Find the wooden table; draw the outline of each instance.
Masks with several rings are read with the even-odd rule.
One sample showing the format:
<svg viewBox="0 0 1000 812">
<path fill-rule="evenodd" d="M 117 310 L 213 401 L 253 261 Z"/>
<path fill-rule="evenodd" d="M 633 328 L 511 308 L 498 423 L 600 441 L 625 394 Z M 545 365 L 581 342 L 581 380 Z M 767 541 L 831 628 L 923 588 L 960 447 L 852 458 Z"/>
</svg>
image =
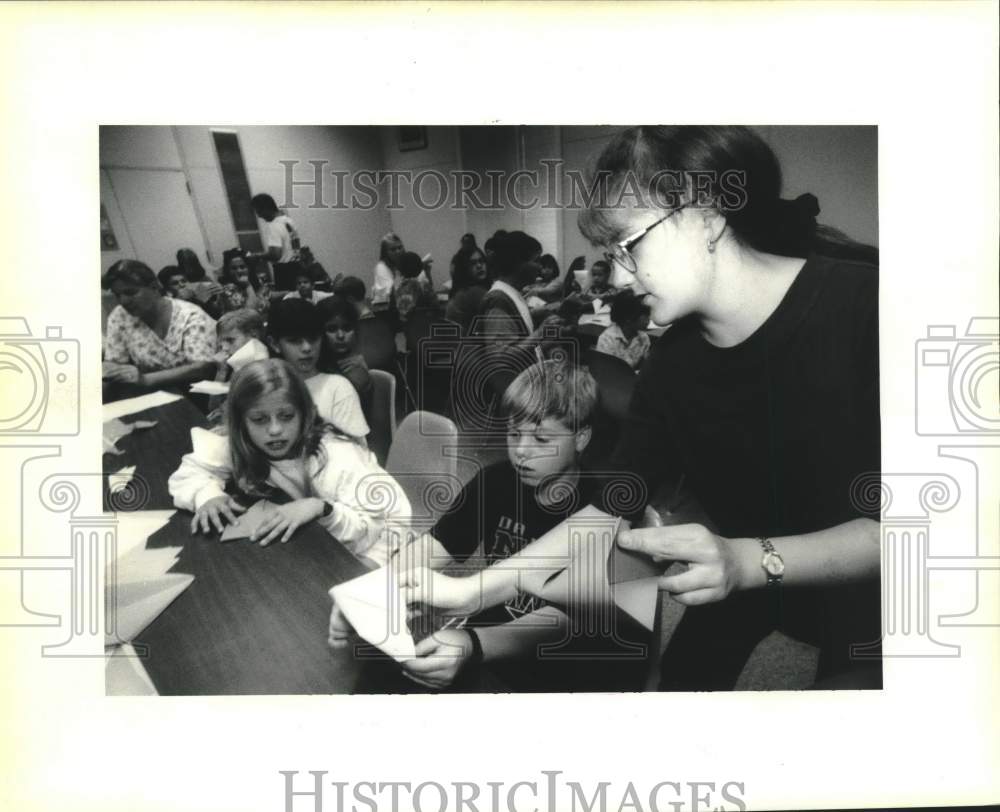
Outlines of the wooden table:
<svg viewBox="0 0 1000 812">
<path fill-rule="evenodd" d="M 185 397 L 174 402 L 122 417 L 122 422 L 131 423 L 140 420 L 155 420 L 158 424 L 151 428 L 137 430 L 119 440 L 117 445 L 124 452 L 118 455 L 103 454 L 102 469 L 105 477 L 104 492 L 104 510 L 108 512 L 119 510 L 155 510 L 172 509 L 174 505 L 167 488 L 168 477 L 179 467 L 182 456 L 192 450 L 190 430 L 195 427 L 205 428 L 208 424 L 204 415 Z M 115 497 L 109 502 L 107 475 L 132 465 L 136 466 L 134 499 L 131 494 Z"/>
<path fill-rule="evenodd" d="M 218 536 L 190 535 L 190 513 L 181 511 L 148 540 L 147 547 L 183 546 L 173 571 L 195 575 L 195 581 L 140 635 L 137 642 L 149 647 L 143 665 L 160 695 L 386 693 L 420 688 L 402 676 L 396 664 L 370 646 L 359 645 L 333 651 L 327 645 L 331 600 L 328 594 L 330 587 L 366 572 L 362 564 L 315 522 L 299 530 L 289 542 L 262 547 L 247 540 L 220 543 Z"/>
</svg>

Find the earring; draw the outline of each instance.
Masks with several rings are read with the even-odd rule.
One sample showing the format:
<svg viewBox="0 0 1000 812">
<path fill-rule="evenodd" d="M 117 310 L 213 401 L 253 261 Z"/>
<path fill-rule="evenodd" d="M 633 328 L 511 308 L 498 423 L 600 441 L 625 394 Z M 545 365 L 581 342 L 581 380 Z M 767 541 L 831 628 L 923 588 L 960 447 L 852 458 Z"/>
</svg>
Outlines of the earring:
<svg viewBox="0 0 1000 812">
<path fill-rule="evenodd" d="M 711 240 L 707 242 L 707 249 L 709 253 L 714 253 L 716 248 L 716 242 Z"/>
</svg>

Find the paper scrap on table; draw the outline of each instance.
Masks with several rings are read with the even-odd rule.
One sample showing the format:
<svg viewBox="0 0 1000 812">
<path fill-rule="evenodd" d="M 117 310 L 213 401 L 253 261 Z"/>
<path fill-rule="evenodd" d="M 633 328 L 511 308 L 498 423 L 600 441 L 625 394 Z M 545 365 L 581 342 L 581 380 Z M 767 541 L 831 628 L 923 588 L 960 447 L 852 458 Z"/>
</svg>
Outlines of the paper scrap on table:
<svg viewBox="0 0 1000 812">
<path fill-rule="evenodd" d="M 119 587 L 130 584 L 152 581 L 168 572 L 175 564 L 182 547 L 164 547 L 155 549 L 135 548 L 106 565 L 106 584 L 116 583 Z"/>
<path fill-rule="evenodd" d="M 399 588 L 393 571 L 387 567 L 383 567 L 331 588 L 329 593 L 359 636 L 396 660 L 402 662 L 415 657 L 415 644 L 407 623 L 407 607 Z"/>
<path fill-rule="evenodd" d="M 123 453 L 117 446 L 118 440 L 136 430 L 154 427 L 158 421 L 137 420 L 131 423 L 126 423 L 120 419 L 114 418 L 103 423 L 103 452 L 117 455 Z"/>
<path fill-rule="evenodd" d="M 277 506 L 268 500 L 260 500 L 254 504 L 243 513 L 237 513 L 237 523 L 230 523 L 225 526 L 220 538 L 222 542 L 247 538 L 251 536 L 270 515 Z"/>
<path fill-rule="evenodd" d="M 102 408 L 102 418 L 104 422 L 117 418 L 140 412 L 182 399 L 183 395 L 162 391 L 158 391 L 137 397 L 104 404 Z"/>
<path fill-rule="evenodd" d="M 105 585 L 105 613 L 109 619 L 105 637 L 105 647 L 132 641 L 164 611 L 194 580 L 193 574 L 168 573 L 143 581 Z"/>
<path fill-rule="evenodd" d="M 107 696 L 157 696 L 158 692 L 146 672 L 134 649 L 131 645 L 126 644 L 109 649 L 106 654 L 105 692 Z"/>
<path fill-rule="evenodd" d="M 269 352 L 265 344 L 256 338 L 251 338 L 241 347 L 233 353 L 227 361 L 227 364 L 234 370 L 238 370 L 250 363 L 255 361 L 268 359 L 270 356 Z"/>
<path fill-rule="evenodd" d="M 119 513 L 117 515 L 117 530 L 115 535 L 116 557 L 121 558 L 135 548 L 143 548 L 149 538 L 166 524 L 176 511 L 172 510 L 144 510 Z"/>
<path fill-rule="evenodd" d="M 124 467 L 119 471 L 108 476 L 108 481 L 109 491 L 113 493 L 120 491 L 127 487 L 132 480 L 136 470 L 136 465 Z"/>
<path fill-rule="evenodd" d="M 228 395 L 229 387 L 228 383 L 211 380 L 203 380 L 191 384 L 189 392 L 214 396 Z"/>
</svg>

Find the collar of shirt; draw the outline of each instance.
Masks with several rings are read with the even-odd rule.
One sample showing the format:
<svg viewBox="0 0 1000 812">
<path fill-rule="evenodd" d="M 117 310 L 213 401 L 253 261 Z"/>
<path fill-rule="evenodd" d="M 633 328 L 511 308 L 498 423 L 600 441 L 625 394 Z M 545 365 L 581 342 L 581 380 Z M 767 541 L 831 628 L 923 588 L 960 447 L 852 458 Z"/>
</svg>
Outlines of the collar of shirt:
<svg viewBox="0 0 1000 812">
<path fill-rule="evenodd" d="M 533 330 L 533 324 L 529 309 L 522 295 L 514 288 L 501 280 L 496 280 L 491 287 L 491 291 L 497 290 L 506 294 L 513 302 L 526 327 L 528 334 L 531 334 Z"/>
</svg>

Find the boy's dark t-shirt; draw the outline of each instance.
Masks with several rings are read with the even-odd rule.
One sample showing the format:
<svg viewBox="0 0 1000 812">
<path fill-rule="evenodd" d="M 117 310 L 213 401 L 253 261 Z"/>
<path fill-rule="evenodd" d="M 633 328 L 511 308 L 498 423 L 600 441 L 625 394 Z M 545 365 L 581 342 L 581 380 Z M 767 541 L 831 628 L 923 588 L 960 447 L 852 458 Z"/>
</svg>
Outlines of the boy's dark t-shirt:
<svg viewBox="0 0 1000 812">
<path fill-rule="evenodd" d="M 536 489 L 523 484 L 511 464 L 505 460 L 482 469 L 465 487 L 449 511 L 441 517 L 431 533 L 458 562 L 464 561 L 481 549 L 484 567 L 508 558 L 587 505 L 593 495 L 594 480 L 582 473 L 576 487 L 559 492 L 566 497 L 554 505 L 540 505 L 536 497 Z M 541 599 L 525 593 L 519 594 L 505 605 L 486 610 L 472 618 L 472 624 L 477 626 L 502 624 L 537 610 L 545 604 Z"/>
</svg>

